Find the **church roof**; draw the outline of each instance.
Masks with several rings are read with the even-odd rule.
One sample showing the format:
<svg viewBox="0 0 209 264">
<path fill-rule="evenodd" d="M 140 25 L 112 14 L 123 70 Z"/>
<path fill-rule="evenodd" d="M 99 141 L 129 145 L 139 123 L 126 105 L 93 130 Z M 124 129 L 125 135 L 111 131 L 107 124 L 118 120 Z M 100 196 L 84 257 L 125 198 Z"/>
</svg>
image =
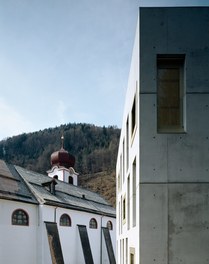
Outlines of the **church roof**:
<svg viewBox="0 0 209 264">
<path fill-rule="evenodd" d="M 24 182 L 24 181 L 17 172 L 13 166 L 5 163 L 4 161 L 0 160 L 0 198 L 25 202 L 36 204 L 38 204 L 38 203 L 35 197 L 27 186 Z"/>
<path fill-rule="evenodd" d="M 5 161 L 0 161 L 0 198 L 16 200 L 26 202 L 35 203 L 58 206 L 61 207 L 77 210 L 90 212 L 98 214 L 106 215 L 115 217 L 115 209 L 102 197 L 98 194 L 80 187 L 57 180 L 55 180 L 48 176 L 28 170 L 18 166 L 10 165 L 4 162 Z M 50 191 L 48 187 L 52 183 L 56 184 L 54 193 Z"/>
</svg>

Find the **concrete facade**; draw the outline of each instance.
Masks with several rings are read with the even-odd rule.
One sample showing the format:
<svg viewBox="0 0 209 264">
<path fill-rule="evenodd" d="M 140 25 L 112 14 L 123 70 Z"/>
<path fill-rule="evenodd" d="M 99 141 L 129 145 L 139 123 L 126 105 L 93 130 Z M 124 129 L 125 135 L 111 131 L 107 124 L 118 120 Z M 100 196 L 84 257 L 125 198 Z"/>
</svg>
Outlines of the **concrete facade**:
<svg viewBox="0 0 209 264">
<path fill-rule="evenodd" d="M 139 8 L 139 18 L 128 85 L 118 157 L 116 171 L 117 169 L 117 255 L 118 263 L 139 263 L 148 264 L 153 263 L 166 264 L 183 263 L 187 264 L 209 263 L 209 252 L 207 248 L 209 241 L 209 33 L 209 7 L 177 7 L 175 8 Z M 160 54 L 168 57 L 184 56 L 184 107 L 183 111 L 184 125 L 184 131 L 172 133 L 160 133 L 157 129 L 157 58 Z M 137 120 L 133 130 L 133 115 Z M 133 114 L 133 104 L 136 108 Z"/>
</svg>

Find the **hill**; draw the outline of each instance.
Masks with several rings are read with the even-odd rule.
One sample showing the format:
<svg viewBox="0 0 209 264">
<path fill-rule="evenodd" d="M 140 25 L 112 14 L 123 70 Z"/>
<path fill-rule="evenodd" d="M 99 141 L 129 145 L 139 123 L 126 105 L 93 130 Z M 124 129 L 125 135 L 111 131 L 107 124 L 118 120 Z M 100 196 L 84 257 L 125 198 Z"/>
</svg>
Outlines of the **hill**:
<svg viewBox="0 0 209 264">
<path fill-rule="evenodd" d="M 26 133 L 0 141 L 0 159 L 3 159 L 10 163 L 24 167 L 34 171 L 46 174 L 46 171 L 51 168 L 50 159 L 51 154 L 61 148 L 61 135 L 64 134 L 64 148 L 76 158 L 75 169 L 79 174 L 79 179 L 80 185 L 95 191 L 101 194 L 115 207 L 115 167 L 120 133 L 120 129 L 112 126 L 108 127 L 100 127 L 88 124 L 81 123 L 79 124 L 67 124 L 54 128 L 45 129 L 37 132 L 30 133 Z"/>
</svg>

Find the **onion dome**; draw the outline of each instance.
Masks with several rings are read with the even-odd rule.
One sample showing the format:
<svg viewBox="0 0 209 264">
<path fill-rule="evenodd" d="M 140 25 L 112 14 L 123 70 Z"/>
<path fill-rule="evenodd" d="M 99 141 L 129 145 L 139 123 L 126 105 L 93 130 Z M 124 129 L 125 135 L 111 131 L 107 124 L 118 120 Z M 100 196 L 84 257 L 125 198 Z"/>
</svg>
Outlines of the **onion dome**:
<svg viewBox="0 0 209 264">
<path fill-rule="evenodd" d="M 74 167 L 75 161 L 75 157 L 67 152 L 63 147 L 63 142 L 64 138 L 63 136 L 61 137 L 62 141 L 62 146 L 60 150 L 52 153 L 51 156 L 51 165 L 54 166 L 56 166 L 55 165 L 59 167 L 60 166 L 68 168 L 73 167 Z"/>
</svg>

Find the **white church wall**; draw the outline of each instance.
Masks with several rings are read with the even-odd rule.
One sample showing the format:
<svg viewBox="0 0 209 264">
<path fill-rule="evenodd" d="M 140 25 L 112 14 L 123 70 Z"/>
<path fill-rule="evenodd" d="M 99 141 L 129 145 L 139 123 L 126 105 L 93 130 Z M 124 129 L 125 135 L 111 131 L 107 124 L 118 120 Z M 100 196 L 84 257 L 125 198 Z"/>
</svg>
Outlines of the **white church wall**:
<svg viewBox="0 0 209 264">
<path fill-rule="evenodd" d="M 37 264 L 37 246 L 36 242 L 37 236 L 36 229 L 38 217 L 37 216 L 37 206 L 25 203 L 18 202 L 6 200 L 0 200 L 0 235 L 1 233 L 0 240 L 0 263 L 13 263 L 20 264 L 24 263 Z M 12 213 L 17 209 L 21 209 L 27 212 L 29 219 L 29 226 L 24 226 L 12 225 L 11 220 Z"/>
<path fill-rule="evenodd" d="M 113 249 L 116 254 L 115 250 L 116 244 L 115 245 L 116 237 L 116 231 L 115 233 L 116 226 L 116 222 L 115 218 L 103 216 L 86 212 L 75 210 L 68 209 L 59 207 L 59 208 L 52 206 L 43 206 L 43 221 L 56 222 L 58 228 L 62 250 L 63 256 L 65 263 L 84 263 L 83 249 L 82 248 L 78 229 L 78 225 L 85 225 L 87 229 L 90 244 L 93 258 L 95 263 L 100 263 L 101 247 L 101 220 L 102 222 L 102 226 L 106 227 L 107 221 L 110 220 L 113 224 L 113 229 L 110 233 L 112 241 Z M 44 232 L 44 236 L 43 240 L 44 246 L 44 258 L 46 264 L 50 258 L 50 254 L 46 230 L 45 226 L 43 226 Z M 71 219 L 71 226 L 60 226 L 60 218 L 62 214 L 68 214 Z M 97 222 L 97 229 L 93 229 L 89 228 L 89 223 L 91 218 L 95 218 Z M 103 255 L 103 261 L 108 263 L 107 254 Z M 103 249 L 106 251 L 106 248 Z"/>
</svg>

